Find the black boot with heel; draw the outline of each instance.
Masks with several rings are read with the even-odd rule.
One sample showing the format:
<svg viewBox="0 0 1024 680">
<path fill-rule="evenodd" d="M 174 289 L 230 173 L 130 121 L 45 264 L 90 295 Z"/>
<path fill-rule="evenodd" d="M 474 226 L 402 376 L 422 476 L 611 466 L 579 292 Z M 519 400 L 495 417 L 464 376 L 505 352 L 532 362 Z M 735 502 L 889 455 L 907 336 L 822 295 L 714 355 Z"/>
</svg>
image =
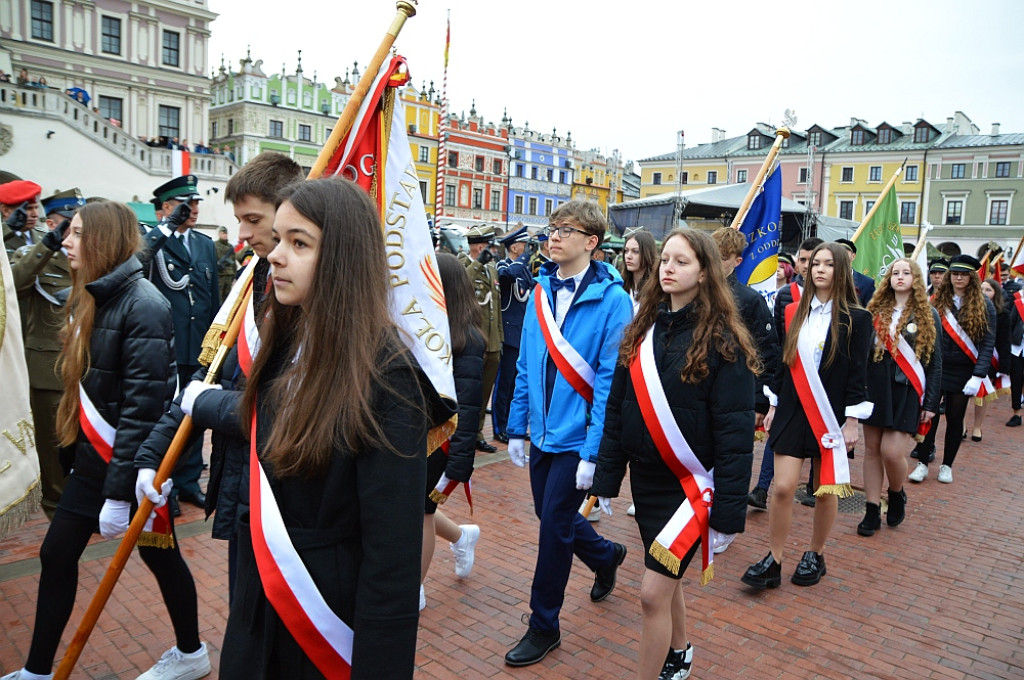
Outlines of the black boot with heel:
<svg viewBox="0 0 1024 680">
<path fill-rule="evenodd" d="M 865 516 L 861 522 L 857 525 L 857 533 L 862 536 L 872 536 L 881 527 L 880 510 L 880 504 L 867 502 L 866 505 L 866 511 Z"/>
</svg>

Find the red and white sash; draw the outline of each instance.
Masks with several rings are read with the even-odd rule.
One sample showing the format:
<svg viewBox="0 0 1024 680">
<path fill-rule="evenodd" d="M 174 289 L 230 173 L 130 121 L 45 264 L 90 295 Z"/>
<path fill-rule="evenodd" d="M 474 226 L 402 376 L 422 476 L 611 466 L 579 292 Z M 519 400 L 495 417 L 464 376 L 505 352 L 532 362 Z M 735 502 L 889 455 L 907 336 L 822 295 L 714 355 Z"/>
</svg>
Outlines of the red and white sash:
<svg viewBox="0 0 1024 680">
<path fill-rule="evenodd" d="M 843 497 L 853 496 L 846 444 L 841 427 L 834 413 L 814 360 L 814 344 L 808 340 L 809 336 L 802 332 L 797 341 L 797 356 L 790 370 L 796 392 L 813 433 L 818 443 L 821 456 L 819 475 L 820 483 L 815 495 L 831 494 Z M 787 332 L 797 309 L 797 303 L 792 303 L 784 310 Z"/>
<path fill-rule="evenodd" d="M 237 340 L 238 348 L 237 354 L 239 365 L 247 379 L 250 375 L 252 364 L 258 352 L 260 345 L 259 331 L 255 319 L 253 298 L 250 294 L 244 313 L 242 327 Z"/>
<path fill-rule="evenodd" d="M 630 365 L 630 374 L 645 423 L 663 460 L 679 481 L 685 494 L 685 499 L 651 545 L 650 554 L 674 574 L 678 574 L 682 559 L 697 541 L 701 541 L 702 555 L 701 585 L 706 585 L 713 577 L 713 553 L 709 535 L 709 517 L 713 502 L 714 482 L 712 471 L 705 469 L 690 447 L 674 418 L 662 385 L 654 357 L 653 344 L 654 327 L 652 325 Z"/>
<path fill-rule="evenodd" d="M 800 301 L 802 292 L 801 288 L 797 282 L 794 281 L 790 283 L 790 289 L 792 298 L 792 302 L 796 303 Z"/>
<path fill-rule="evenodd" d="M 440 505 L 444 504 L 452 493 L 457 489 L 459 482 L 449 479 L 444 472 L 429 495 L 430 500 Z M 463 483 L 464 488 L 469 506 L 471 515 L 473 512 L 473 507 L 471 485 L 471 480 Z M 450 446 L 450 438 L 443 442 L 439 448 L 444 455 L 448 457 Z M 436 451 L 431 455 L 437 455 Z"/>
<path fill-rule="evenodd" d="M 588 403 L 592 403 L 595 377 L 595 371 L 563 336 L 553 316 L 547 293 L 539 283 L 534 294 L 535 307 L 540 327 L 547 347 L 559 372 L 567 381 Z"/>
<path fill-rule="evenodd" d="M 250 498 L 251 534 L 259 575 L 268 600 L 290 633 L 311 661 L 326 678 L 344 680 L 350 677 L 353 639 L 353 630 L 328 606 L 291 541 L 268 479 L 259 460 L 256 448 L 256 418 L 254 413 L 251 424 L 250 439 Z"/>
<path fill-rule="evenodd" d="M 1021 296 L 1024 295 L 1024 291 L 1017 291 L 1013 296 L 1014 305 L 1023 322 L 1024 320 L 1024 297 Z"/>
<path fill-rule="evenodd" d="M 918 396 L 919 405 L 923 406 L 926 386 L 926 377 L 923 365 L 902 333 L 898 333 L 898 342 L 894 345 L 891 333 L 884 333 L 884 340 L 885 348 L 906 377 Z M 917 434 L 923 437 L 929 430 L 931 426 L 931 419 L 918 425 Z"/>
<path fill-rule="evenodd" d="M 973 341 L 960 325 L 952 311 L 947 309 L 944 313 L 942 319 L 942 325 L 944 330 L 972 362 L 976 364 L 978 359 L 978 351 Z M 976 396 L 979 399 L 984 399 L 987 395 L 995 393 L 995 388 L 991 381 L 986 374 Z"/>
<path fill-rule="evenodd" d="M 79 411 L 79 423 L 86 438 L 104 462 L 109 465 L 113 457 L 113 449 L 116 438 L 116 428 L 106 421 L 91 400 L 83 385 L 79 383 L 80 406 Z M 138 545 L 146 547 L 155 547 L 174 548 L 174 542 L 168 503 L 154 510 L 155 514 L 148 519 L 139 538 Z"/>
</svg>

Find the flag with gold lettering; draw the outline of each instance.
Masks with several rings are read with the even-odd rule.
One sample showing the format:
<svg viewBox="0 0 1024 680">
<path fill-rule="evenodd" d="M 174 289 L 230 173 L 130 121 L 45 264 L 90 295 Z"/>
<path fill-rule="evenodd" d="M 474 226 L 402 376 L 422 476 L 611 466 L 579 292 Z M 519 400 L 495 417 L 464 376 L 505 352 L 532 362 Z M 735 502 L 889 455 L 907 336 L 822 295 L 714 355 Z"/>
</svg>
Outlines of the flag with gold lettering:
<svg viewBox="0 0 1024 680">
<path fill-rule="evenodd" d="M 900 220 L 900 215 L 895 188 L 889 188 L 885 195 L 879 198 L 879 204 L 871 219 L 860 232 L 855 241 L 857 252 L 853 264 L 854 269 L 878 282 L 885 274 L 891 264 L 897 259 L 905 257 Z"/>
</svg>

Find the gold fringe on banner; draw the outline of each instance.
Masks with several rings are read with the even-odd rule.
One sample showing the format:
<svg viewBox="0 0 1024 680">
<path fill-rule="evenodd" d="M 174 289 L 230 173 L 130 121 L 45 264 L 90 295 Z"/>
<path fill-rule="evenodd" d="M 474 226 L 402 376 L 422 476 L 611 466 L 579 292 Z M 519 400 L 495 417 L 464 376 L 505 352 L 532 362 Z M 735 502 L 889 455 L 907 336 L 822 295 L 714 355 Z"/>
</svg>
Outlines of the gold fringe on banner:
<svg viewBox="0 0 1024 680">
<path fill-rule="evenodd" d="M 714 563 L 708 565 L 707 569 L 703 570 L 701 576 L 700 584 L 702 587 L 707 585 L 714 577 Z"/>
<path fill-rule="evenodd" d="M 434 502 L 438 505 L 442 505 L 448 500 L 449 496 L 441 492 L 436 489 L 433 489 L 428 496 L 430 500 Z"/>
<path fill-rule="evenodd" d="M 681 564 L 681 560 L 668 549 L 663 546 L 654 540 L 649 550 L 650 555 L 667 569 L 674 575 L 678 575 Z"/>
<path fill-rule="evenodd" d="M 843 498 L 852 497 L 854 494 L 851 484 L 837 484 L 833 485 L 821 485 L 814 494 L 815 496 L 834 495 Z"/>
<path fill-rule="evenodd" d="M 42 496 L 38 479 L 26 492 L 23 496 L 0 511 L 0 539 L 10 535 L 29 519 L 32 513 L 39 508 Z"/>
<path fill-rule="evenodd" d="M 151 547 L 165 549 L 172 549 L 176 546 L 173 534 L 166 534 L 155 532 L 142 532 L 139 537 L 137 545 L 141 547 Z"/>
<path fill-rule="evenodd" d="M 209 366 L 213 359 L 220 345 L 221 338 L 227 330 L 226 326 L 221 324 L 213 323 L 207 331 L 202 342 L 201 352 L 199 358 L 199 363 L 204 366 Z"/>
<path fill-rule="evenodd" d="M 440 447 L 443 442 L 450 438 L 457 428 L 458 418 L 457 413 L 446 422 L 428 432 L 427 441 L 427 456 Z"/>
</svg>

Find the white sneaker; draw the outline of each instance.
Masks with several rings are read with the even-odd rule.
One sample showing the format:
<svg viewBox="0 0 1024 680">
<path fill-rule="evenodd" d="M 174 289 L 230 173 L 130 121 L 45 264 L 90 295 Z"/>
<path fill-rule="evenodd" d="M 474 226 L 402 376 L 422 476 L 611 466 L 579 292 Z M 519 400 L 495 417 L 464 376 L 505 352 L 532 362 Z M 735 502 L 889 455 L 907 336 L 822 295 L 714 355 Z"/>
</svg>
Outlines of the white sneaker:
<svg viewBox="0 0 1024 680">
<path fill-rule="evenodd" d="M 635 504 L 631 504 L 627 510 L 627 515 L 630 516 L 635 516 L 636 513 Z"/>
<path fill-rule="evenodd" d="M 36 674 L 30 674 L 26 669 L 22 669 L 3 676 L 0 680 L 52 680 L 53 676 L 52 673 L 44 675 Z"/>
<path fill-rule="evenodd" d="M 426 606 L 426 602 L 424 586 L 421 584 L 419 588 L 419 611 L 423 611 Z"/>
<path fill-rule="evenodd" d="M 926 479 L 928 472 L 928 466 L 919 462 L 914 469 L 908 476 L 908 480 L 915 482 L 921 482 Z"/>
<path fill-rule="evenodd" d="M 948 484 L 953 482 L 953 477 L 951 467 L 946 465 L 941 465 L 939 469 L 938 476 L 937 478 L 939 482 Z"/>
<path fill-rule="evenodd" d="M 450 548 L 454 555 L 455 559 L 455 573 L 458 578 L 465 578 L 469 576 L 474 565 L 475 557 L 475 547 L 478 541 L 480 534 L 480 528 L 476 525 L 459 525 L 462 530 L 462 535 L 458 542 L 450 544 Z"/>
<path fill-rule="evenodd" d="M 139 676 L 137 680 L 197 680 L 211 673 L 211 667 L 206 644 L 202 643 L 200 649 L 190 654 L 184 654 L 174 647 L 164 653 L 154 666 L 145 673 Z"/>
<path fill-rule="evenodd" d="M 724 534 L 715 532 L 715 535 L 713 545 L 713 554 L 719 554 L 725 552 L 731 544 L 736 539 L 736 534 Z"/>
</svg>

